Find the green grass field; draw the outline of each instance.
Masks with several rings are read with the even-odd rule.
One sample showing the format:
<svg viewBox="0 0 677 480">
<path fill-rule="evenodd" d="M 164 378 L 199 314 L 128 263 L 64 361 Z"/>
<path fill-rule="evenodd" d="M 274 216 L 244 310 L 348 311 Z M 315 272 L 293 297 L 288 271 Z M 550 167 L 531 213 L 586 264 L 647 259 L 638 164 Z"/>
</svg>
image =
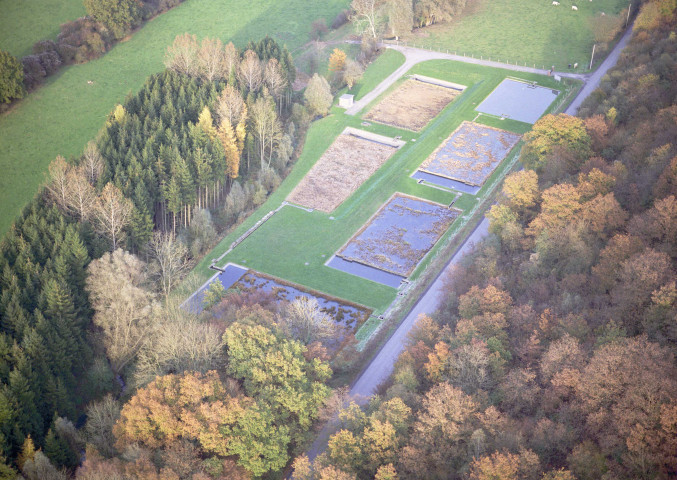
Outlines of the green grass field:
<svg viewBox="0 0 677 480">
<path fill-rule="evenodd" d="M 359 100 L 365 95 L 375 88 L 387 75 L 393 72 L 402 65 L 406 61 L 404 55 L 397 51 L 388 49 L 373 61 L 371 65 L 366 70 L 360 81 L 355 84 L 351 90 L 345 91 L 355 95 L 355 100 Z M 388 72 L 384 76 L 383 72 Z"/>
<path fill-rule="evenodd" d="M 589 65 L 594 38 L 590 20 L 600 13 L 617 14 L 628 6 L 629 0 L 560 0 L 560 6 L 553 6 L 551 0 L 476 0 L 477 4 L 469 6 L 461 18 L 447 24 L 434 25 L 417 31 L 404 39 L 417 46 L 469 55 L 488 57 L 499 62 L 549 68 L 553 65 L 560 71 L 566 71 L 569 64 L 579 63 L 579 70 Z M 572 11 L 571 5 L 577 5 L 578 11 Z"/>
<path fill-rule="evenodd" d="M 491 92 L 504 78 L 514 72 L 445 61 L 429 61 L 415 66 L 410 72 L 441 78 L 468 86 L 465 92 L 453 102 L 419 134 L 373 123 L 370 127 L 361 126 L 362 117 L 345 115 L 342 109 L 334 108 L 329 116 L 314 123 L 309 130 L 303 152 L 291 173 L 261 208 L 230 234 L 196 267 L 195 272 L 203 282 L 214 273 L 208 267 L 213 259 L 224 253 L 232 242 L 270 211 L 276 209 L 345 127 L 350 126 L 389 136 L 399 135 L 408 142 L 350 197 L 330 215 L 316 211 L 311 213 L 289 206 L 283 208 L 220 261 L 220 265 L 232 262 L 373 308 L 378 313 L 383 311 L 396 296 L 396 290 L 328 267 L 323 265 L 378 209 L 396 191 L 448 205 L 457 194 L 421 185 L 409 177 L 418 166 L 462 121 L 476 119 L 475 106 Z M 490 186 L 495 185 L 505 172 L 506 162 L 492 176 L 477 196 L 462 194 L 456 203 L 466 217 L 475 209 L 478 198 L 484 196 Z M 416 279 L 440 249 L 466 221 L 462 218 L 457 220 L 432 251 L 409 278 Z M 478 121 L 520 133 L 528 132 L 530 125 L 508 120 L 503 121 L 483 116 Z M 542 85 L 563 87 L 551 78 L 525 74 L 521 78 L 538 81 Z M 398 66 L 394 63 L 388 68 L 379 68 L 377 73 L 368 72 L 375 79 L 384 77 Z M 403 78 L 382 94 L 381 98 L 399 85 Z"/>
<path fill-rule="evenodd" d="M 201 36 L 219 37 L 224 41 L 232 41 L 238 46 L 243 46 L 251 39 L 257 40 L 268 34 L 293 49 L 307 42 L 312 20 L 321 17 L 330 20 L 348 4 L 349 0 L 332 0 L 310 3 L 305 0 L 262 0 L 252 3 L 233 0 L 187 0 L 184 3 L 150 21 L 127 41 L 120 43 L 102 57 L 86 64 L 67 67 L 48 79 L 43 86 L 0 117 L 0 184 L 0 235 L 4 235 L 21 209 L 36 193 L 49 163 L 59 154 L 67 157 L 79 155 L 88 141 L 92 139 L 103 125 L 108 113 L 130 93 L 138 90 L 149 75 L 162 70 L 164 51 L 177 34 L 188 32 Z"/>
<path fill-rule="evenodd" d="M 38 41 L 48 39 L 54 40 L 59 32 L 61 24 L 78 18 L 86 14 L 82 0 L 32 0 L 28 1 L 0 0 L 0 49 L 6 51 L 19 58 L 32 53 L 32 45 Z"/>
</svg>

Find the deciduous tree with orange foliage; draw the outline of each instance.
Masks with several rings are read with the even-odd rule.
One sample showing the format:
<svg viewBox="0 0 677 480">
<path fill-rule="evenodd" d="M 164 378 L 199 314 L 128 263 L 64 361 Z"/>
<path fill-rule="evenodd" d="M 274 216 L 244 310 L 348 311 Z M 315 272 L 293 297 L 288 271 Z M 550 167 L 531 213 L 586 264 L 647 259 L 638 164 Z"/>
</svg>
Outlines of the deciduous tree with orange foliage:
<svg viewBox="0 0 677 480">
<path fill-rule="evenodd" d="M 564 148 L 574 156 L 579 167 L 589 157 L 591 140 L 586 130 L 584 122 L 579 118 L 564 114 L 554 115 L 550 114 L 543 117 L 535 123 L 531 131 L 524 136 L 526 144 L 521 153 L 520 160 L 526 168 L 538 171 L 544 167 L 548 157 L 556 148 Z"/>
</svg>

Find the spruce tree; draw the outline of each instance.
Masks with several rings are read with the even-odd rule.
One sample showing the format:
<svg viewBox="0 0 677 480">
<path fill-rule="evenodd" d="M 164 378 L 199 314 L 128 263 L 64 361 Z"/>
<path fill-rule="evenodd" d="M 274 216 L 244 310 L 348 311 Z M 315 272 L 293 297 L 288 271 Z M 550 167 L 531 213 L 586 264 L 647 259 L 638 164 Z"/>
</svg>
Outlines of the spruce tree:
<svg viewBox="0 0 677 480">
<path fill-rule="evenodd" d="M 73 452 L 68 443 L 61 435 L 57 433 L 53 422 L 45 438 L 44 451 L 45 455 L 49 458 L 52 463 L 58 467 L 62 467 L 73 468 L 78 465 L 78 456 Z"/>
<path fill-rule="evenodd" d="M 20 369 L 16 368 L 9 374 L 9 390 L 16 403 L 16 416 L 14 420 L 20 432 L 29 434 L 39 441 L 43 438 L 43 418 L 39 413 L 36 404 L 36 396 L 31 387 L 30 380 Z"/>
</svg>

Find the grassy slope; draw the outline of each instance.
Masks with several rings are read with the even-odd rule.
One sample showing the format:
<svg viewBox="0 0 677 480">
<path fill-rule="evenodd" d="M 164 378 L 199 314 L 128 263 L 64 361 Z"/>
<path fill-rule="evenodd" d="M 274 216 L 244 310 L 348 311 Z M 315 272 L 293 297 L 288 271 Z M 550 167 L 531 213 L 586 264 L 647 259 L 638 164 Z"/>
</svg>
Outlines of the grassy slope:
<svg viewBox="0 0 677 480">
<path fill-rule="evenodd" d="M 394 192 L 398 191 L 446 204 L 450 203 L 455 194 L 420 185 L 408 177 L 428 155 L 464 120 L 473 120 L 477 114 L 473 109 L 504 78 L 513 72 L 442 61 L 431 61 L 415 66 L 411 73 L 419 73 L 446 79 L 469 86 L 466 92 L 451 104 L 420 134 L 374 124 L 367 130 L 391 136 L 400 135 L 408 142 L 347 200 L 330 215 L 317 212 L 309 213 L 287 205 L 221 261 L 237 263 L 343 298 L 374 308 L 378 312 L 383 311 L 395 297 L 396 290 L 324 266 L 324 262 L 330 258 Z M 334 108 L 330 116 L 314 123 L 309 130 L 304 150 L 291 174 L 261 208 L 221 242 L 198 266 L 195 271 L 204 280 L 211 276 L 212 271 L 207 268 L 213 258 L 220 256 L 232 242 L 268 212 L 278 207 L 288 194 L 307 172 L 346 125 L 361 128 L 361 118 L 344 115 L 343 109 Z M 530 126 L 516 121 L 499 122 L 501 127 L 522 133 Z M 456 204 L 470 211 L 475 204 L 475 198 L 464 194 Z M 538 80 L 541 84 L 555 81 L 546 77 L 523 75 L 525 79 Z M 412 276 L 417 277 L 430 260 L 428 257 Z M 445 236 L 443 242 L 459 228 L 455 224 Z M 383 69 L 379 71 L 382 79 L 391 71 Z M 488 121 L 496 126 L 499 121 Z"/>
<path fill-rule="evenodd" d="M 311 21 L 319 17 L 331 19 L 348 4 L 348 0 L 331 0 L 320 2 L 308 2 L 304 0 L 262 0 L 252 3 L 235 0 L 186 0 L 186 2 L 149 22 L 130 39 L 119 44 L 101 58 L 83 65 L 67 67 L 48 80 L 43 87 L 31 94 L 8 113 L 0 117 L 0 181 L 0 235 L 4 235 L 20 210 L 35 194 L 50 161 L 58 155 L 71 156 L 80 154 L 86 142 L 93 138 L 116 103 L 122 102 L 126 94 L 137 91 L 149 75 L 161 70 L 164 51 L 177 34 L 188 32 L 203 36 L 219 37 L 224 41 L 231 40 L 240 47 L 251 39 L 259 39 L 267 33 L 293 49 L 307 42 Z"/>
<path fill-rule="evenodd" d="M 32 53 L 32 46 L 35 42 L 46 39 L 54 40 L 59 32 L 59 25 L 82 16 L 86 13 L 82 0 L 32 0 L 28 1 L 6 0 L 0 0 L 0 49 L 7 51 L 19 58 Z"/>
<path fill-rule="evenodd" d="M 594 39 L 589 20 L 601 12 L 608 14 L 617 13 L 628 6 L 628 0 L 560 0 L 560 6 L 553 6 L 550 0 L 482 0 L 477 6 L 461 18 L 449 24 L 436 25 L 420 30 L 418 35 L 413 35 L 406 39 L 427 48 L 440 49 L 463 54 L 488 57 L 503 62 L 517 63 L 548 68 L 553 65 L 559 70 L 566 70 L 569 63 L 578 63 L 582 66 L 588 66 Z M 578 11 L 572 11 L 571 5 L 577 5 Z"/>
<path fill-rule="evenodd" d="M 393 72 L 402 65 L 405 61 L 404 55 L 397 51 L 388 49 L 379 56 L 369 67 L 365 72 L 360 81 L 355 84 L 352 89 L 347 92 L 355 95 L 355 100 L 359 100 L 365 95 L 374 89 L 383 79 L 380 73 L 384 71 Z"/>
</svg>

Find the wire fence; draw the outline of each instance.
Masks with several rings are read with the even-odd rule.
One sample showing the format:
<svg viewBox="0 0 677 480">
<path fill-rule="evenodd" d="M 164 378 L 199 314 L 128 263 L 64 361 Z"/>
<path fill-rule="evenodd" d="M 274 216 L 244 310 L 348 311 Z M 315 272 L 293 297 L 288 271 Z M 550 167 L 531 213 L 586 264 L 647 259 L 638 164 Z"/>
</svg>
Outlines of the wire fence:
<svg viewBox="0 0 677 480">
<path fill-rule="evenodd" d="M 517 60 L 499 56 L 482 55 L 462 50 L 452 49 L 427 44 L 424 42 L 417 43 L 412 41 L 384 39 L 380 39 L 380 43 L 414 48 L 453 55 L 480 60 L 484 60 L 512 66 L 516 66 L 544 70 L 550 70 L 554 67 L 556 71 L 575 73 L 587 73 L 590 71 L 586 62 L 563 65 L 547 65 L 540 63 L 530 62 L 526 60 Z"/>
</svg>

